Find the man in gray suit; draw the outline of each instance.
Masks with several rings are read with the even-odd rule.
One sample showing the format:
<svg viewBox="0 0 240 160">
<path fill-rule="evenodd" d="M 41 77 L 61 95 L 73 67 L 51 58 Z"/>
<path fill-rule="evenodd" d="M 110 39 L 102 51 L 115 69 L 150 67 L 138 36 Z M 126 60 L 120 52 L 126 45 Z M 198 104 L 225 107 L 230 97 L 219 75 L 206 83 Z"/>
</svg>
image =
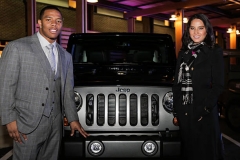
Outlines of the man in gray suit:
<svg viewBox="0 0 240 160">
<path fill-rule="evenodd" d="M 63 110 L 67 118 L 71 128 L 71 136 L 77 129 L 85 138 L 89 136 L 84 130 L 79 122 L 74 100 L 73 81 L 73 68 L 71 55 L 63 49 L 60 45 L 56 43 L 56 39 L 61 31 L 63 20 L 60 10 L 54 6 L 47 6 L 41 10 L 38 22 L 40 29 L 36 34 L 10 42 L 5 48 L 0 59 L 0 102 L 2 125 L 6 125 L 9 134 L 13 139 L 13 160 L 57 160 L 62 136 Z M 50 43 L 53 48 L 49 49 Z"/>
</svg>

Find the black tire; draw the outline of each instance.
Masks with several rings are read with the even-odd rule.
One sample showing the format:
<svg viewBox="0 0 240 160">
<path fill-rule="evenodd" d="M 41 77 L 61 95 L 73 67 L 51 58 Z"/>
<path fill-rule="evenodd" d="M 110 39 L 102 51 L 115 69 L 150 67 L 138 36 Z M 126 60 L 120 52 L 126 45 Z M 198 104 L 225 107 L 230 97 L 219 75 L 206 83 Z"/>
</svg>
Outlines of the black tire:
<svg viewBox="0 0 240 160">
<path fill-rule="evenodd" d="M 235 131 L 240 132 L 240 105 L 239 101 L 235 100 L 232 100 L 226 108 L 226 121 L 228 125 L 231 129 Z"/>
</svg>

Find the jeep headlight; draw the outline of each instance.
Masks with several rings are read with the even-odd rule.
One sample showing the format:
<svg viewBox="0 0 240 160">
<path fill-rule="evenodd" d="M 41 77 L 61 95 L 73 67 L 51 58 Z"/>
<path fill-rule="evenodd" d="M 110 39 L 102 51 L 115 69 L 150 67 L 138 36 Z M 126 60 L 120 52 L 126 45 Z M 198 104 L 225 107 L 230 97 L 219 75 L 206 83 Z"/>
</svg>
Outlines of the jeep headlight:
<svg viewBox="0 0 240 160">
<path fill-rule="evenodd" d="M 162 100 L 162 104 L 164 108 L 168 113 L 172 113 L 173 111 L 173 93 L 174 92 L 170 91 L 168 92 L 164 95 L 164 96 Z"/>
<path fill-rule="evenodd" d="M 77 111 L 79 111 L 81 109 L 82 105 L 82 98 L 80 94 L 76 91 L 74 91 L 74 95 L 75 103 Z"/>
</svg>

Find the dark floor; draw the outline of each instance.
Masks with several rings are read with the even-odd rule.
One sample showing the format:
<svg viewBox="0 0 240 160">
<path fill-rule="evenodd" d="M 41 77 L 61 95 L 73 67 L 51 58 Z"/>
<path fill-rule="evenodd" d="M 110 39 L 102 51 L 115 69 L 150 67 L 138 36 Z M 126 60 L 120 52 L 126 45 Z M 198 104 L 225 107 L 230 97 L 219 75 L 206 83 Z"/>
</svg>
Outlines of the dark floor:
<svg viewBox="0 0 240 160">
<path fill-rule="evenodd" d="M 8 147 L 6 148 L 0 149 L 0 158 L 1 158 L 11 150 L 12 150 L 12 147 Z"/>
<path fill-rule="evenodd" d="M 231 142 L 223 138 L 225 149 L 225 156 L 226 160 L 240 160 L 240 147 L 237 146 Z"/>
</svg>

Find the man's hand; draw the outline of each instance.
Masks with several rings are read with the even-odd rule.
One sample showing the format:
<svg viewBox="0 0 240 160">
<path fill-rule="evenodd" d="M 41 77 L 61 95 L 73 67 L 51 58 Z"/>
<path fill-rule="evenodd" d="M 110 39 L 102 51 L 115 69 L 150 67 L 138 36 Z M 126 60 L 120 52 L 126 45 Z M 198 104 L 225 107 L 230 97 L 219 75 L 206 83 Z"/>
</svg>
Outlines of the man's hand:
<svg viewBox="0 0 240 160">
<path fill-rule="evenodd" d="M 19 136 L 23 135 L 21 136 L 25 139 L 23 140 L 27 140 L 27 136 L 26 135 L 19 132 L 18 130 L 16 121 L 15 121 L 8 123 L 6 126 L 10 137 L 14 139 L 13 140 L 17 142 L 22 143 L 21 137 Z"/>
<path fill-rule="evenodd" d="M 173 124 L 176 126 L 180 125 L 178 123 L 177 117 L 174 117 L 173 120 Z"/>
<path fill-rule="evenodd" d="M 89 134 L 85 132 L 85 131 L 81 125 L 78 121 L 73 121 L 70 123 L 71 131 L 71 136 L 73 136 L 76 129 L 77 130 L 82 134 L 83 137 L 84 135 L 85 139 L 88 135 L 89 137 Z"/>
</svg>

